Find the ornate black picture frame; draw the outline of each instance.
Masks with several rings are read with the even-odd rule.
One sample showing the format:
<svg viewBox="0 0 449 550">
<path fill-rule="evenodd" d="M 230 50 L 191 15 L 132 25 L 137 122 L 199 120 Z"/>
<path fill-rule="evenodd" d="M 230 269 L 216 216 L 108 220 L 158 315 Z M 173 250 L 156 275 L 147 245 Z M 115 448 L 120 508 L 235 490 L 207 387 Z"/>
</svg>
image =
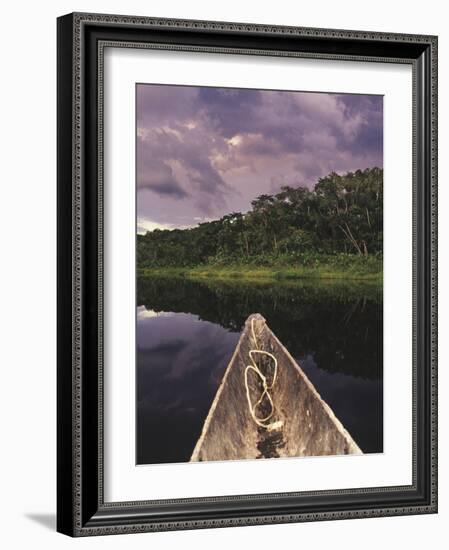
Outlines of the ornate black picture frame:
<svg viewBox="0 0 449 550">
<path fill-rule="evenodd" d="M 58 323 L 58 479 L 57 530 L 68 535 L 78 536 L 353 518 L 437 512 L 437 121 L 437 37 L 431 36 L 273 26 L 75 13 L 58 19 Z M 150 488 L 147 501 L 105 503 L 103 493 L 103 174 L 102 139 L 103 55 L 105 43 L 123 47 L 151 47 L 173 50 L 220 52 L 224 55 L 243 53 L 259 56 L 291 56 L 311 58 L 410 64 L 413 71 L 413 252 L 413 484 L 401 486 L 275 494 L 240 495 L 224 497 L 184 498 L 163 501 L 152 499 Z"/>
</svg>

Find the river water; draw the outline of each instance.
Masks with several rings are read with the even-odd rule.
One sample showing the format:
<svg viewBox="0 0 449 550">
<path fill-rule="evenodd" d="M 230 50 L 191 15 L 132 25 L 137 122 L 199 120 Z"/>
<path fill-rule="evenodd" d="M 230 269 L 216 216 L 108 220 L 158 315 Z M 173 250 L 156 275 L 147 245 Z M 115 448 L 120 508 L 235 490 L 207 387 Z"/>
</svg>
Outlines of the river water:
<svg viewBox="0 0 449 550">
<path fill-rule="evenodd" d="M 318 391 L 365 453 L 383 452 L 383 372 L 382 293 L 378 287 L 367 283 L 306 280 L 296 281 L 219 280 L 211 279 L 196 281 L 176 277 L 170 278 L 140 277 L 137 285 L 137 464 L 185 462 L 189 460 L 214 396 L 237 343 L 246 318 L 252 313 L 262 313 L 268 325 L 301 366 Z"/>
</svg>

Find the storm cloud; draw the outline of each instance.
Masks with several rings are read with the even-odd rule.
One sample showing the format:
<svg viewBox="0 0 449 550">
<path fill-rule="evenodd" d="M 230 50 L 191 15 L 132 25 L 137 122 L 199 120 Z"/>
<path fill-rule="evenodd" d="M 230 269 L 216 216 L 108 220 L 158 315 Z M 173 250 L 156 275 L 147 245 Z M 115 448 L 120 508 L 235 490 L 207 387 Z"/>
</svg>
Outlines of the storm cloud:
<svg viewBox="0 0 449 550">
<path fill-rule="evenodd" d="M 140 84 L 137 88 L 137 166 L 138 216 L 140 225 L 183 227 L 195 225 L 201 220 L 217 218 L 231 211 L 246 211 L 255 197 L 261 194 L 277 192 L 282 185 L 305 185 L 311 187 L 322 177 L 333 171 L 341 173 L 348 171 L 383 165 L 383 96 L 198 87 Z"/>
</svg>

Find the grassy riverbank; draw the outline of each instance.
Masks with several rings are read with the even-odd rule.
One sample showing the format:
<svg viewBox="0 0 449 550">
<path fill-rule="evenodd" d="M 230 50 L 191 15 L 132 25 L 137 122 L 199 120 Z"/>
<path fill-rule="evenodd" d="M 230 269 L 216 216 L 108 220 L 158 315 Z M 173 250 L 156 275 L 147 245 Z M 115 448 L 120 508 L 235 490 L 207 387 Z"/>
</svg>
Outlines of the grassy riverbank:
<svg viewBox="0 0 449 550">
<path fill-rule="evenodd" d="M 281 280 L 296 279 L 325 279 L 364 280 L 382 284 L 382 258 L 378 256 L 365 258 L 352 255 L 319 256 L 306 263 L 293 265 L 286 265 L 280 262 L 272 265 L 230 264 L 224 265 L 217 263 L 207 264 L 190 267 L 176 267 L 142 268 L 138 269 L 138 274 L 146 276 L 164 276 L 194 278 L 213 278 L 226 279 L 231 278 L 240 279 L 277 279 Z"/>
</svg>

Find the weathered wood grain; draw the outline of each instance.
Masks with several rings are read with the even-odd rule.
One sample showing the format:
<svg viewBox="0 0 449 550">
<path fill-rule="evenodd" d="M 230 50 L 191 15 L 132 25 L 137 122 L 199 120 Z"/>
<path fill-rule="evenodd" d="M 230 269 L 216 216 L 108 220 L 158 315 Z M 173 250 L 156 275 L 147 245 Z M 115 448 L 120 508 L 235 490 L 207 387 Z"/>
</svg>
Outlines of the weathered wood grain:
<svg viewBox="0 0 449 550">
<path fill-rule="evenodd" d="M 200 437 L 192 454 L 191 461 L 229 460 L 280 457 L 292 457 L 351 454 L 362 454 L 360 449 L 329 407 L 320 396 L 315 388 L 297 363 L 268 327 L 263 316 L 254 313 L 247 320 L 238 343 L 210 409 Z M 245 367 L 250 364 L 249 351 L 256 346 L 250 329 L 253 321 L 259 349 L 271 352 L 278 359 L 278 373 L 275 384 L 270 392 L 274 405 L 274 414 L 270 421 L 277 423 L 278 428 L 271 430 L 258 426 L 250 415 L 245 386 Z M 255 403 L 261 391 L 255 379 L 248 384 Z"/>
</svg>

